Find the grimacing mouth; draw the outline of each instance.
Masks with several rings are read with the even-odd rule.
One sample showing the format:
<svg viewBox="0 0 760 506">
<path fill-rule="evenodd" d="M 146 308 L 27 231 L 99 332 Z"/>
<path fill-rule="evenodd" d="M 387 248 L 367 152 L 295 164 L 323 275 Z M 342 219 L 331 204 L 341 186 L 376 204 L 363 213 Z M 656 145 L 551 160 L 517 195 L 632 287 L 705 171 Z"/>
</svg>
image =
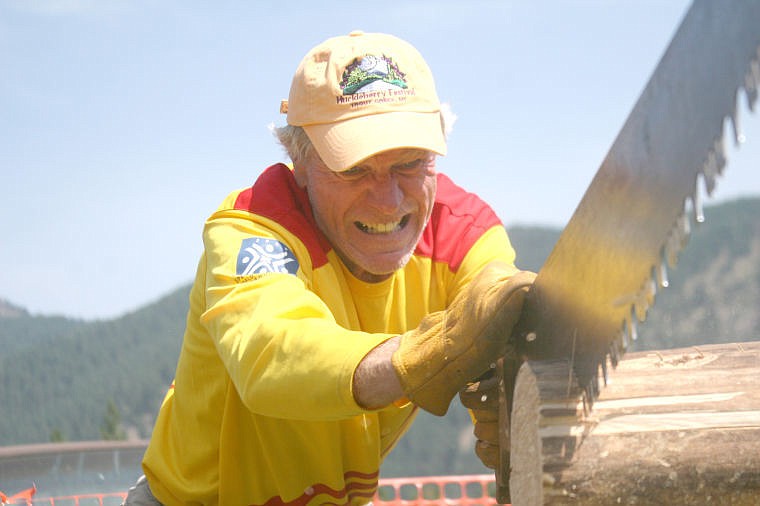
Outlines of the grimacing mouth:
<svg viewBox="0 0 760 506">
<path fill-rule="evenodd" d="M 359 221 L 355 221 L 354 224 L 358 229 L 364 233 L 372 235 L 389 234 L 401 230 L 408 224 L 412 214 L 405 214 L 400 220 L 393 222 L 367 224 Z"/>
</svg>

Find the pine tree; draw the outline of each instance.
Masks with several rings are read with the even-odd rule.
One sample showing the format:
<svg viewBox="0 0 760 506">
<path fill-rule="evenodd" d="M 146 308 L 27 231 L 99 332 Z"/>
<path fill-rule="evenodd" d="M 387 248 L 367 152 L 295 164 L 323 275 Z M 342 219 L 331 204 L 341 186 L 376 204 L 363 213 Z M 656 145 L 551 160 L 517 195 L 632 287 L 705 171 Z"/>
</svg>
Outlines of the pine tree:
<svg viewBox="0 0 760 506">
<path fill-rule="evenodd" d="M 109 400 L 100 430 L 102 440 L 126 440 L 126 433 L 121 426 L 121 416 L 117 406 L 113 400 Z"/>
</svg>

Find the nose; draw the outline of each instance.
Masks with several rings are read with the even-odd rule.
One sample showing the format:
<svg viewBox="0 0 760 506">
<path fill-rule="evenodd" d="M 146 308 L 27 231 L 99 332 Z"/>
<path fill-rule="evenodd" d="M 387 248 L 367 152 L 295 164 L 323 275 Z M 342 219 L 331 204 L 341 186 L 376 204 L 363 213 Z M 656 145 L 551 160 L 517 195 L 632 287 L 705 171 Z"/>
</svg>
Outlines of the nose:
<svg viewBox="0 0 760 506">
<path fill-rule="evenodd" d="M 396 211 L 402 204 L 404 197 L 404 193 L 402 188 L 396 175 L 389 171 L 385 171 L 375 175 L 372 179 L 372 184 L 368 190 L 367 203 L 384 213 L 390 214 Z"/>
</svg>

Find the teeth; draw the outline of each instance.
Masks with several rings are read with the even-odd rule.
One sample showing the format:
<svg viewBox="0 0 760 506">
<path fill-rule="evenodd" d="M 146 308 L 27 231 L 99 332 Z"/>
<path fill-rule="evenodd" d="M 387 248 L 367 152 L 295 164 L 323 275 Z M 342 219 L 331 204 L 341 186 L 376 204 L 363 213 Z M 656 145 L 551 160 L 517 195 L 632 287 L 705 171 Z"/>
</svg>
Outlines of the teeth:
<svg viewBox="0 0 760 506">
<path fill-rule="evenodd" d="M 402 219 L 398 221 L 385 223 L 371 224 L 367 224 L 359 222 L 356 222 L 356 225 L 363 231 L 370 234 L 381 234 L 390 233 L 400 228 L 402 223 Z"/>
</svg>

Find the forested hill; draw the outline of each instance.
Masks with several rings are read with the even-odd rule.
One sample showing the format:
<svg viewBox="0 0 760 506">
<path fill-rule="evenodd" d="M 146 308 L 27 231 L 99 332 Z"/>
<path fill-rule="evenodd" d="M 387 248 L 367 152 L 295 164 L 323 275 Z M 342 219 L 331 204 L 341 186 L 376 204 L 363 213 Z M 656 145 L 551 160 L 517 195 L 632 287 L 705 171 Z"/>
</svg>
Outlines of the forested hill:
<svg viewBox="0 0 760 506">
<path fill-rule="evenodd" d="M 172 378 L 184 327 L 189 286 L 184 286 L 142 309 L 109 321 L 89 321 L 34 315 L 8 301 L 0 301 L 0 419 L 0 445 L 67 440 L 81 440 L 114 437 L 114 419 L 133 437 L 148 437 L 157 408 Z M 705 208 L 707 221 L 697 227 L 675 270 L 669 271 L 670 287 L 660 293 L 646 323 L 640 326 L 637 349 L 678 347 L 713 342 L 759 340 L 760 332 L 760 198 L 750 198 Z M 406 438 L 402 439 L 382 470 L 386 476 L 486 472 L 472 455 L 471 427 L 467 414 L 456 401 L 444 419 L 422 414 Z M 519 267 L 538 271 L 559 236 L 560 229 L 513 226 L 509 232 L 518 253 Z"/>
</svg>

